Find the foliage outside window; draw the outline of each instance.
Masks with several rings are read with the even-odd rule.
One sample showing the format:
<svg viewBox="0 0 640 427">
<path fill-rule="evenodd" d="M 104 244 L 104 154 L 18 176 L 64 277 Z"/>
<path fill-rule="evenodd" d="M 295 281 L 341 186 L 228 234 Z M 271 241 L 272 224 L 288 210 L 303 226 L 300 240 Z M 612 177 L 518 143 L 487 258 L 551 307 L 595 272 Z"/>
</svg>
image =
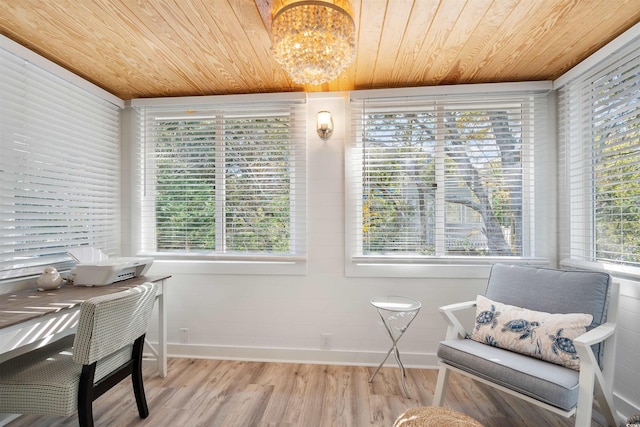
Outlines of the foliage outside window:
<svg viewBox="0 0 640 427">
<path fill-rule="evenodd" d="M 252 108 L 248 106 L 222 109 L 169 111 L 148 109 L 144 110 L 145 136 L 143 161 L 146 166 L 145 190 L 142 215 L 143 253 L 178 256 L 194 255 L 213 256 L 245 255 L 260 256 L 287 256 L 304 254 L 304 192 L 299 189 L 304 187 L 304 122 L 294 106 L 287 108 Z"/>
<path fill-rule="evenodd" d="M 563 194 L 562 218 L 564 222 L 562 229 L 566 236 L 562 239 L 567 242 L 563 255 L 574 260 L 640 267 L 640 149 L 640 56 L 636 50 L 614 57 L 598 71 L 593 71 L 564 85 L 558 92 L 559 134 L 563 179 L 567 184 Z"/>
<path fill-rule="evenodd" d="M 353 192 L 360 195 L 362 202 L 356 205 L 352 217 L 355 231 L 353 256 L 357 257 L 423 259 L 449 257 L 520 257 L 533 255 L 527 237 L 531 231 L 533 150 L 536 97 L 532 95 L 495 97 L 442 99 L 422 98 L 352 100 L 355 137 L 351 166 Z"/>
</svg>

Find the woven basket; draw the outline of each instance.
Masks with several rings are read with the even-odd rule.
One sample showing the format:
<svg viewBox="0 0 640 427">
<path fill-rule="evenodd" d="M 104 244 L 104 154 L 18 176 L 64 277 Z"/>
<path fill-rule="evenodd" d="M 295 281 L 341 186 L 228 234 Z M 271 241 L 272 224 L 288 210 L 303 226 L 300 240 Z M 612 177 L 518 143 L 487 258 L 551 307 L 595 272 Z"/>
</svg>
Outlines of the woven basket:
<svg viewBox="0 0 640 427">
<path fill-rule="evenodd" d="M 627 420 L 627 426 L 640 426 L 640 414 L 630 416 Z"/>
<path fill-rule="evenodd" d="M 395 422 L 393 427 L 441 427 L 445 426 L 450 427 L 485 427 L 480 423 L 467 415 L 442 407 L 417 407 L 406 410 Z"/>
</svg>

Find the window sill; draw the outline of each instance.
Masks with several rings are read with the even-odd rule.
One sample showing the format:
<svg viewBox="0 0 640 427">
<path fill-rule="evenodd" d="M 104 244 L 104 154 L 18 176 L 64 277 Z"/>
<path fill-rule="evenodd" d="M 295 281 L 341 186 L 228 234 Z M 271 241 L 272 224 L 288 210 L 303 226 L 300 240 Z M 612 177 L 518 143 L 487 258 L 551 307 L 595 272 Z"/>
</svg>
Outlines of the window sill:
<svg viewBox="0 0 640 427">
<path fill-rule="evenodd" d="M 346 277 L 385 277 L 408 278 L 488 278 L 492 264 L 498 263 L 545 267 L 549 267 L 549 260 L 544 258 L 489 257 L 458 257 L 426 258 L 394 258 L 374 257 L 354 257 L 346 262 Z"/>
<path fill-rule="evenodd" d="M 589 270 L 605 272 L 614 277 L 623 278 L 637 281 L 640 280 L 640 268 L 616 264 L 596 262 L 592 262 L 569 259 L 564 259 L 560 262 L 561 268 L 567 268 Z"/>
<path fill-rule="evenodd" d="M 305 275 L 307 272 L 307 264 L 306 260 L 295 259 L 289 260 L 284 259 L 276 261 L 272 260 L 261 261 L 257 260 L 177 260 L 164 259 L 160 260 L 155 260 L 151 268 L 150 274 L 192 274 L 215 275 Z"/>
</svg>

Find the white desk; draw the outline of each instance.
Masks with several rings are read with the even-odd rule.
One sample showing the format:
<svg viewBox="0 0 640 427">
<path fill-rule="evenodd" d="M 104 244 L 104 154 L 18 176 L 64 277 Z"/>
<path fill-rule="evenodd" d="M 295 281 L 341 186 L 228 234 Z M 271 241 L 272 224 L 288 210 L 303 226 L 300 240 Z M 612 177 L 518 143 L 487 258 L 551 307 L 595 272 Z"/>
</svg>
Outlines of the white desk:
<svg viewBox="0 0 640 427">
<path fill-rule="evenodd" d="M 163 377 L 167 376 L 167 348 L 166 307 L 164 303 L 164 297 L 166 282 L 172 276 L 143 276 L 110 285 L 92 287 L 64 285 L 59 289 L 39 292 L 35 288 L 22 290 L 0 295 L 0 363 L 16 355 L 21 354 L 67 335 L 75 333 L 80 311 L 80 304 L 91 297 L 113 293 L 147 282 L 158 283 L 157 299 L 158 305 L 158 346 L 147 345 L 157 361 L 159 375 Z"/>
</svg>

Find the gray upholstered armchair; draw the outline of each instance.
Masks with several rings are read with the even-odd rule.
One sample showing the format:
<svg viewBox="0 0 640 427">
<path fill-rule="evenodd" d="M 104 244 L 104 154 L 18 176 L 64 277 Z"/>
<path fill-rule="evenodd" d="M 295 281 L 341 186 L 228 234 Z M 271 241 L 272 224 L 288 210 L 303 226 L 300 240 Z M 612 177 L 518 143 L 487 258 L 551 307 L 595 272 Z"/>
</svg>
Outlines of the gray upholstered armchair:
<svg viewBox="0 0 640 427">
<path fill-rule="evenodd" d="M 434 396 L 433 406 L 443 406 L 449 372 L 454 371 L 567 417 L 575 416 L 575 425 L 582 427 L 591 426 L 593 397 L 597 398 L 599 406 L 609 425 L 616 426 L 619 421 L 613 405 L 612 388 L 615 353 L 615 321 L 617 309 L 618 287 L 607 273 L 580 271 L 566 271 L 497 264 L 493 267 L 485 294 L 472 301 L 441 307 L 440 311 L 448 322 L 446 340 L 440 343 L 437 353 L 440 361 L 440 369 Z M 454 312 L 475 307 L 475 326 L 467 331 Z"/>
<path fill-rule="evenodd" d="M 80 426 L 93 427 L 92 402 L 123 379 L 132 376 L 134 393 L 140 418 L 146 418 L 149 413 L 144 392 L 141 363 L 144 338 L 156 296 L 156 285 L 152 283 L 145 284 L 120 292 L 92 298 L 82 303 L 77 333 L 33 351 L 21 355 L 0 364 L 0 413 L 55 415 L 71 415 L 77 412 Z"/>
</svg>

